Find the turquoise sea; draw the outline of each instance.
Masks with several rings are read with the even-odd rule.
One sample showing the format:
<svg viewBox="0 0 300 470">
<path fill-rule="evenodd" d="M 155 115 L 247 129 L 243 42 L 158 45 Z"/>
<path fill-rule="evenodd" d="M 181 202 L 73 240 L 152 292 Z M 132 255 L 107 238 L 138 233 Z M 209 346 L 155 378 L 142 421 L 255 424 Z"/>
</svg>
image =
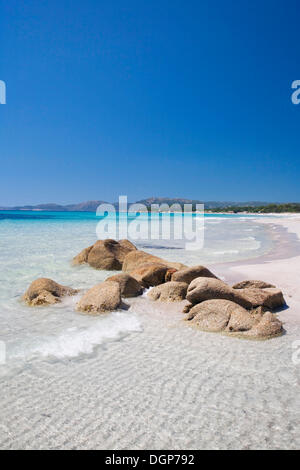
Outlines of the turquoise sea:
<svg viewBox="0 0 300 470">
<path fill-rule="evenodd" d="M 0 340 L 5 341 L 7 348 L 8 363 L 39 355 L 61 357 L 74 357 L 84 353 L 91 353 L 96 346 L 104 341 L 114 339 L 140 329 L 139 317 L 131 313 L 117 311 L 108 317 L 93 319 L 75 312 L 76 298 L 66 299 L 62 304 L 37 310 L 29 308 L 21 302 L 20 298 L 33 280 L 40 277 L 48 277 L 58 282 L 84 291 L 106 278 L 111 272 L 97 271 L 87 266 L 75 267 L 71 265 L 72 258 L 84 248 L 94 243 L 97 238 L 96 231 L 99 220 L 94 213 L 79 212 L 0 211 L 0 322 L 1 326 Z M 179 261 L 188 265 L 204 264 L 205 265 L 254 257 L 264 253 L 271 248 L 272 242 L 264 226 L 251 216 L 210 214 L 204 217 L 204 246 L 192 251 L 185 250 L 185 240 L 140 239 L 134 242 L 141 249 L 173 261 Z M 143 213 L 139 220 L 142 226 L 149 222 L 148 216 Z M 119 224 L 124 228 L 126 222 L 125 215 L 120 213 Z M 168 214 L 153 217 L 166 222 Z M 196 220 L 200 216 L 188 214 L 184 218 Z M 109 214 L 106 220 L 111 221 L 115 215 Z M 182 216 L 176 214 L 170 218 L 175 219 Z M 131 217 L 131 222 L 138 219 Z M 5 369 L 1 368 L 0 373 Z"/>
<path fill-rule="evenodd" d="M 10 211 L 4 210 L 6 211 L 0 211 L 0 220 L 65 220 L 65 221 L 70 220 L 95 220 L 98 218 L 94 212 L 85 212 L 79 211 L 77 212 L 61 211 Z M 204 218 L 217 218 L 230 219 L 253 218 L 253 215 L 249 214 L 233 214 L 208 213 L 204 214 Z M 180 214 L 171 214 L 172 217 L 176 217 Z M 197 214 L 191 214 L 192 217 L 196 217 Z M 119 215 L 119 212 L 116 212 L 116 215 Z M 163 217 L 163 214 L 160 215 Z"/>
</svg>

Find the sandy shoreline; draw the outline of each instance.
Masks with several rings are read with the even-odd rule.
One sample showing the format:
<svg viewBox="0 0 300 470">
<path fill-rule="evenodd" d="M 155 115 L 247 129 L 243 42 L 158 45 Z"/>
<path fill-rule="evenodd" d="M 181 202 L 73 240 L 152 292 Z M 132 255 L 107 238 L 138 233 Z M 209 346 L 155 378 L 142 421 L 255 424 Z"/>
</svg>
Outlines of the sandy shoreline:
<svg viewBox="0 0 300 470">
<path fill-rule="evenodd" d="M 119 340 L 102 344 L 92 353 L 71 359 L 35 358 L 28 362 L 25 367 L 7 376 L 1 376 L 0 415 L 0 449 L 250 449 L 296 449 L 300 447 L 300 392 L 300 366 L 292 361 L 294 341 L 300 340 L 299 243 L 295 236 L 300 236 L 300 217 L 265 219 L 258 222 L 282 227 L 274 231 L 277 240 L 271 253 L 257 259 L 223 265 L 215 265 L 216 272 L 227 280 L 260 279 L 269 281 L 283 289 L 289 308 L 278 313 L 287 331 L 285 335 L 268 341 L 249 341 L 196 330 L 183 321 L 182 304 L 164 305 L 140 298 L 130 300 L 130 312 L 136 314 L 142 326 L 141 332 L 133 333 Z"/>
<path fill-rule="evenodd" d="M 249 260 L 223 264 L 214 266 L 217 271 L 229 282 L 236 282 L 240 279 L 258 279 L 267 280 L 282 289 L 289 308 L 284 310 L 284 314 L 279 312 L 280 318 L 284 321 L 288 320 L 300 324 L 300 293 L 299 289 L 300 279 L 300 214 L 299 216 L 267 219 L 259 219 L 258 223 L 267 224 L 269 230 L 274 230 L 274 247 L 270 252 L 260 257 Z"/>
</svg>

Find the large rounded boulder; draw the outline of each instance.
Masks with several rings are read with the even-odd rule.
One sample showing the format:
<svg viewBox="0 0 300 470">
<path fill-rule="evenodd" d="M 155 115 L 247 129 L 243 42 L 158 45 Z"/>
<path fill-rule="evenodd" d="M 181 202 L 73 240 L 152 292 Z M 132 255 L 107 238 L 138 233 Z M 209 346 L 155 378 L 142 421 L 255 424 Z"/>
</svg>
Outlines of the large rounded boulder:
<svg viewBox="0 0 300 470">
<path fill-rule="evenodd" d="M 180 282 L 184 282 L 188 284 L 189 284 L 195 279 L 199 277 L 213 278 L 217 278 L 209 269 L 203 266 L 199 265 L 179 270 L 172 274 L 172 281 Z"/>
<path fill-rule="evenodd" d="M 148 263 L 130 272 L 130 275 L 140 283 L 143 287 L 147 288 L 159 285 L 165 282 L 166 275 L 169 269 L 165 266 L 157 263 Z"/>
<path fill-rule="evenodd" d="M 285 305 L 285 301 L 281 290 L 276 288 L 245 288 L 243 289 L 236 289 L 237 293 L 238 292 L 246 298 L 251 302 L 253 308 L 260 306 L 262 306 L 272 310 L 281 307 Z"/>
<path fill-rule="evenodd" d="M 108 270 L 121 270 L 125 258 L 127 254 L 133 251 L 136 251 L 136 247 L 132 243 L 127 240 L 122 240 L 118 241 L 110 239 L 99 240 L 92 246 L 85 249 L 73 259 L 73 265 L 87 263 L 95 269 Z"/>
<path fill-rule="evenodd" d="M 245 296 L 241 295 L 239 291 L 234 289 L 229 286 L 224 282 L 218 279 L 210 278 L 200 277 L 193 280 L 189 285 L 186 298 L 190 303 L 195 304 L 208 300 L 216 299 L 220 299 L 229 300 L 234 302 L 240 305 L 245 308 L 252 308 L 252 304 Z"/>
<path fill-rule="evenodd" d="M 62 297 L 70 295 L 75 295 L 78 291 L 69 287 L 64 286 L 59 284 L 52 280 L 47 278 L 40 278 L 32 282 L 32 283 L 23 296 L 23 299 L 28 305 L 33 306 L 49 305 L 54 304 L 60 302 Z"/>
<path fill-rule="evenodd" d="M 121 296 L 125 298 L 135 297 L 141 295 L 143 292 L 143 288 L 139 282 L 134 278 L 128 274 L 126 273 L 121 273 L 115 275 L 108 278 L 107 278 L 105 282 L 117 282 L 119 285 L 121 293 Z"/>
<path fill-rule="evenodd" d="M 122 301 L 121 298 L 121 293 L 120 286 L 118 282 L 109 281 L 105 281 L 95 286 L 86 292 L 77 304 L 77 310 L 81 311 L 95 314 L 108 312 L 116 310 L 120 307 Z"/>
<path fill-rule="evenodd" d="M 225 331 L 232 315 L 235 311 L 239 314 L 248 313 L 245 309 L 239 305 L 231 301 L 222 299 L 215 299 L 213 300 L 207 300 L 200 303 L 194 306 L 190 311 L 188 315 L 187 319 L 204 331 L 208 331 L 215 332 Z"/>
<path fill-rule="evenodd" d="M 153 263 L 163 265 L 169 268 L 180 269 L 187 267 L 180 263 L 172 262 L 167 261 L 161 258 L 139 250 L 135 250 L 137 251 L 132 251 L 126 255 L 123 264 L 122 270 L 126 272 L 130 272 L 139 268 L 146 264 Z"/>
<path fill-rule="evenodd" d="M 247 280 L 236 283 L 232 287 L 235 289 L 255 288 L 261 289 L 266 288 L 275 288 L 275 286 L 267 282 L 259 280 Z"/>
<path fill-rule="evenodd" d="M 181 301 L 185 299 L 188 286 L 188 284 L 182 282 L 170 281 L 152 288 L 149 292 L 148 295 L 149 298 L 156 301 L 168 302 L 172 302 Z"/>
</svg>

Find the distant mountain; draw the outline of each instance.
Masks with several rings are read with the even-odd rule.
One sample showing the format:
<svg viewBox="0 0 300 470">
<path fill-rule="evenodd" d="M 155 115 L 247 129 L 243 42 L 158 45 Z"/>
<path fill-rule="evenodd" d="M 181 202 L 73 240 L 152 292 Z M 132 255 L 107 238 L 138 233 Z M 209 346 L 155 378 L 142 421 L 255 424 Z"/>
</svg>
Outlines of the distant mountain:
<svg viewBox="0 0 300 470">
<path fill-rule="evenodd" d="M 218 201 L 208 201 L 204 202 L 200 200 L 194 200 L 182 198 L 176 198 L 150 197 L 136 202 L 148 206 L 152 204 L 167 204 L 171 206 L 173 204 L 192 204 L 194 205 L 204 203 L 206 210 L 219 209 L 229 207 L 251 207 L 266 206 L 271 203 L 265 202 L 258 202 L 254 201 L 246 202 L 234 202 L 230 201 L 226 202 Z M 16 210 L 47 211 L 72 211 L 91 212 L 95 212 L 100 204 L 105 204 L 105 201 L 98 200 L 96 201 L 88 201 L 76 204 L 62 205 L 51 203 L 47 204 L 31 205 L 8 207 L 0 207 L 0 210 Z M 117 209 L 118 203 L 112 203 Z"/>
<path fill-rule="evenodd" d="M 181 205 L 186 204 L 193 204 L 194 206 L 197 204 L 204 204 L 206 209 L 222 208 L 224 207 L 245 206 L 252 207 L 261 206 L 269 204 L 268 202 L 257 202 L 253 201 L 240 203 L 242 202 L 222 201 L 207 201 L 195 200 L 180 198 L 171 198 L 165 197 L 167 198 L 159 197 L 160 198 L 153 197 L 149 197 L 151 198 L 144 199 L 136 202 L 149 206 L 152 204 L 170 204 L 168 205 L 177 204 Z"/>
<path fill-rule="evenodd" d="M 107 202 L 103 201 L 86 201 L 88 202 L 83 202 L 78 204 L 68 205 L 64 207 L 64 210 L 71 211 L 80 211 L 95 212 L 100 204 L 104 204 Z"/>
<path fill-rule="evenodd" d="M 140 203 L 148 206 L 152 204 L 165 204 L 165 203 L 170 205 L 175 204 L 186 204 L 197 203 L 201 203 L 201 201 L 197 200 L 193 200 L 181 198 L 167 198 L 169 197 L 164 198 L 162 197 L 158 198 L 154 197 L 149 198 L 137 201 L 137 203 Z"/>
<path fill-rule="evenodd" d="M 51 203 L 47 204 L 31 205 L 22 206 L 8 207 L 0 207 L 0 210 L 16 210 L 47 211 L 70 211 L 95 212 L 99 205 L 105 203 L 105 201 L 88 201 L 82 203 L 66 205 L 60 205 Z"/>
<path fill-rule="evenodd" d="M 50 203 L 48 204 L 30 205 L 23 206 L 7 207 L 0 207 L 0 210 L 26 210 L 55 211 L 65 211 L 65 210 L 64 206 L 56 204 Z"/>
</svg>

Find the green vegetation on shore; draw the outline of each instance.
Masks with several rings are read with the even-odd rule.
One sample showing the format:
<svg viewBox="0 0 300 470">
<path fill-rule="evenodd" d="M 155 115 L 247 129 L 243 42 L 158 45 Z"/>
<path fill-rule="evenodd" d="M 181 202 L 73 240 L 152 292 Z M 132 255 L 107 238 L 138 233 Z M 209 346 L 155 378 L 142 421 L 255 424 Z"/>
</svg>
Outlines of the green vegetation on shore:
<svg viewBox="0 0 300 470">
<path fill-rule="evenodd" d="M 269 213 L 300 213 L 300 203 L 286 203 L 278 204 L 274 203 L 270 204 L 255 206 L 246 205 L 244 206 L 235 206 L 211 207 L 208 208 L 205 204 L 205 212 L 210 213 L 245 213 L 243 212 L 252 213 L 260 213 L 264 214 Z M 195 212 L 197 210 L 196 203 L 192 203 L 192 212 Z M 164 212 L 168 211 L 168 208 L 159 207 L 159 212 Z M 180 203 L 177 203 L 181 210 L 184 211 L 184 204 Z M 151 205 L 146 205 L 148 212 L 151 212 Z"/>
<path fill-rule="evenodd" d="M 262 206 L 231 206 L 219 208 L 211 209 L 210 212 L 221 212 L 238 213 L 242 212 L 257 213 L 300 213 L 300 203 L 286 203 L 284 204 L 270 204 Z"/>
</svg>

